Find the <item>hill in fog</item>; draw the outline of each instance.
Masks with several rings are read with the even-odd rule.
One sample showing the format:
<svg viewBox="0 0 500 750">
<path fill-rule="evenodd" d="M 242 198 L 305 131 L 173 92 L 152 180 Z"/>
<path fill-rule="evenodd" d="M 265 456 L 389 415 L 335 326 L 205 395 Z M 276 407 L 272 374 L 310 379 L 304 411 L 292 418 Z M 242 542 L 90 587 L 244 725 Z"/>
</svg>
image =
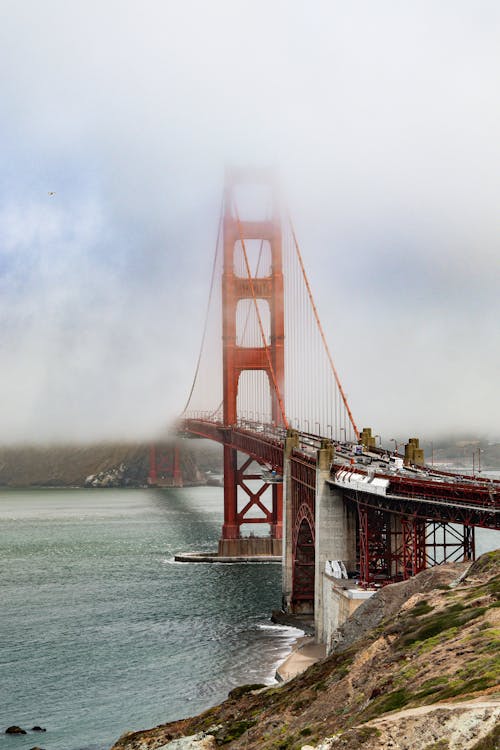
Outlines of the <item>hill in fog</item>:
<svg viewBox="0 0 500 750">
<path fill-rule="evenodd" d="M 127 486 L 142 486 L 148 483 L 150 445 L 146 444 L 97 444 L 95 445 L 69 445 L 0 447 L 0 486 L 17 487 L 42 486 L 84 486 L 86 479 L 90 476 L 112 471 L 122 467 L 120 484 Z M 221 458 L 222 454 L 220 445 L 199 440 L 184 440 L 180 442 L 181 467 L 185 463 L 185 481 L 189 483 L 191 474 L 197 469 L 203 474 L 208 471 L 220 473 L 222 464 Z"/>
</svg>

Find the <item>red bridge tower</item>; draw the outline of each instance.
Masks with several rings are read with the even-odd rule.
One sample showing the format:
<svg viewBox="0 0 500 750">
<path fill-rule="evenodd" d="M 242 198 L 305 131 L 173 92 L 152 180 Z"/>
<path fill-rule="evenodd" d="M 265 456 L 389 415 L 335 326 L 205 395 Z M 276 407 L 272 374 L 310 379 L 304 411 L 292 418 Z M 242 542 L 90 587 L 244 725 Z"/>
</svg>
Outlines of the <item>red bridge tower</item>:
<svg viewBox="0 0 500 750">
<path fill-rule="evenodd" d="M 230 170 L 226 175 L 223 233 L 224 261 L 222 283 L 223 349 L 223 419 L 225 428 L 238 423 L 237 404 L 238 390 L 241 374 L 245 371 L 262 371 L 267 374 L 271 404 L 271 419 L 275 426 L 287 426 L 283 403 L 284 373 L 284 300 L 281 223 L 275 185 L 271 172 L 267 170 Z M 280 554 L 282 531 L 282 485 L 272 484 L 272 507 L 268 508 L 261 497 L 269 485 L 264 481 L 257 492 L 252 491 L 245 480 L 261 479 L 261 475 L 246 473 L 255 459 L 249 458 L 238 467 L 237 451 L 228 441 L 224 446 L 224 523 L 219 548 L 219 555 L 258 554 Z M 242 220 L 239 215 L 236 195 L 239 185 L 260 187 L 269 191 L 272 208 L 271 217 L 256 221 Z M 260 345 L 244 346 L 237 344 L 237 308 L 240 300 L 246 300 L 258 322 L 261 336 Z M 254 239 L 269 243 L 271 265 L 270 274 L 263 276 L 251 270 L 246 243 Z M 269 523 L 271 537 L 242 539 L 240 531 L 242 523 Z M 267 341 L 260 313 L 263 300 L 268 305 L 269 337 Z M 243 258 L 244 272 L 238 275 L 235 269 L 235 257 L 237 242 Z M 238 510 L 238 487 L 246 494 L 246 505 Z M 257 508 L 261 514 L 257 517 L 248 512 Z"/>
</svg>

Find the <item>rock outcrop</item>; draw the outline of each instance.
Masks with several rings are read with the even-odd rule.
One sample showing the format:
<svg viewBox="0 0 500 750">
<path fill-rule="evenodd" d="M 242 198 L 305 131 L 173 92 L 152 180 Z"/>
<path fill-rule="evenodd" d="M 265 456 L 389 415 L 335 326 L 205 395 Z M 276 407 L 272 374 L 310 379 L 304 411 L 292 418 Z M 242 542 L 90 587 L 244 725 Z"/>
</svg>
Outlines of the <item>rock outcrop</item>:
<svg viewBox="0 0 500 750">
<path fill-rule="evenodd" d="M 5 734 L 17 735 L 24 735 L 28 732 L 20 727 L 16 725 L 11 725 L 13 726 L 9 726 L 5 731 Z"/>
<path fill-rule="evenodd" d="M 112 467 L 97 474 L 92 474 L 85 478 L 85 487 L 121 487 L 127 484 L 126 473 L 127 466 L 122 461 L 118 466 Z"/>
</svg>

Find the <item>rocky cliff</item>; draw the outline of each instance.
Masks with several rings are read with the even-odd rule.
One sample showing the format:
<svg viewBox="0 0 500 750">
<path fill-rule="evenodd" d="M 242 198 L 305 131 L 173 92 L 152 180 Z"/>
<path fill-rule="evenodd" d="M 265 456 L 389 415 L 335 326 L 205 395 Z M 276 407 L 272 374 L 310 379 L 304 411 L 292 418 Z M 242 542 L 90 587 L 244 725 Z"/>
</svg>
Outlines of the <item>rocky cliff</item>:
<svg viewBox="0 0 500 750">
<path fill-rule="evenodd" d="M 482 556 L 476 563 L 441 566 L 424 572 L 407 582 L 386 587 L 358 609 L 353 620 L 347 622 L 332 654 L 283 686 L 260 689 L 253 685 L 234 690 L 225 702 L 199 716 L 122 736 L 112 750 L 174 750 L 226 748 L 230 750 L 335 750 L 341 748 L 360 750 L 494 750 L 500 745 L 500 551 Z"/>
</svg>

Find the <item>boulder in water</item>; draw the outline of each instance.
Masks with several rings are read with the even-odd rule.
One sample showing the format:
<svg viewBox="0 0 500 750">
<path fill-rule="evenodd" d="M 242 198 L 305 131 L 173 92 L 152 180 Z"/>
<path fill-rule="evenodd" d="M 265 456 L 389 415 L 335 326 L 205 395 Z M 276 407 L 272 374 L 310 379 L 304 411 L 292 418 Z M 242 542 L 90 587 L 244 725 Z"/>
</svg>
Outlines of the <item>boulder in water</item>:
<svg viewBox="0 0 500 750">
<path fill-rule="evenodd" d="M 26 734 L 26 731 L 20 727 L 15 725 L 13 725 L 9 727 L 5 730 L 6 735 L 7 734 Z"/>
<path fill-rule="evenodd" d="M 31 728 L 31 731 L 42 732 L 46 732 L 46 729 L 38 725 L 36 725 Z"/>
</svg>

